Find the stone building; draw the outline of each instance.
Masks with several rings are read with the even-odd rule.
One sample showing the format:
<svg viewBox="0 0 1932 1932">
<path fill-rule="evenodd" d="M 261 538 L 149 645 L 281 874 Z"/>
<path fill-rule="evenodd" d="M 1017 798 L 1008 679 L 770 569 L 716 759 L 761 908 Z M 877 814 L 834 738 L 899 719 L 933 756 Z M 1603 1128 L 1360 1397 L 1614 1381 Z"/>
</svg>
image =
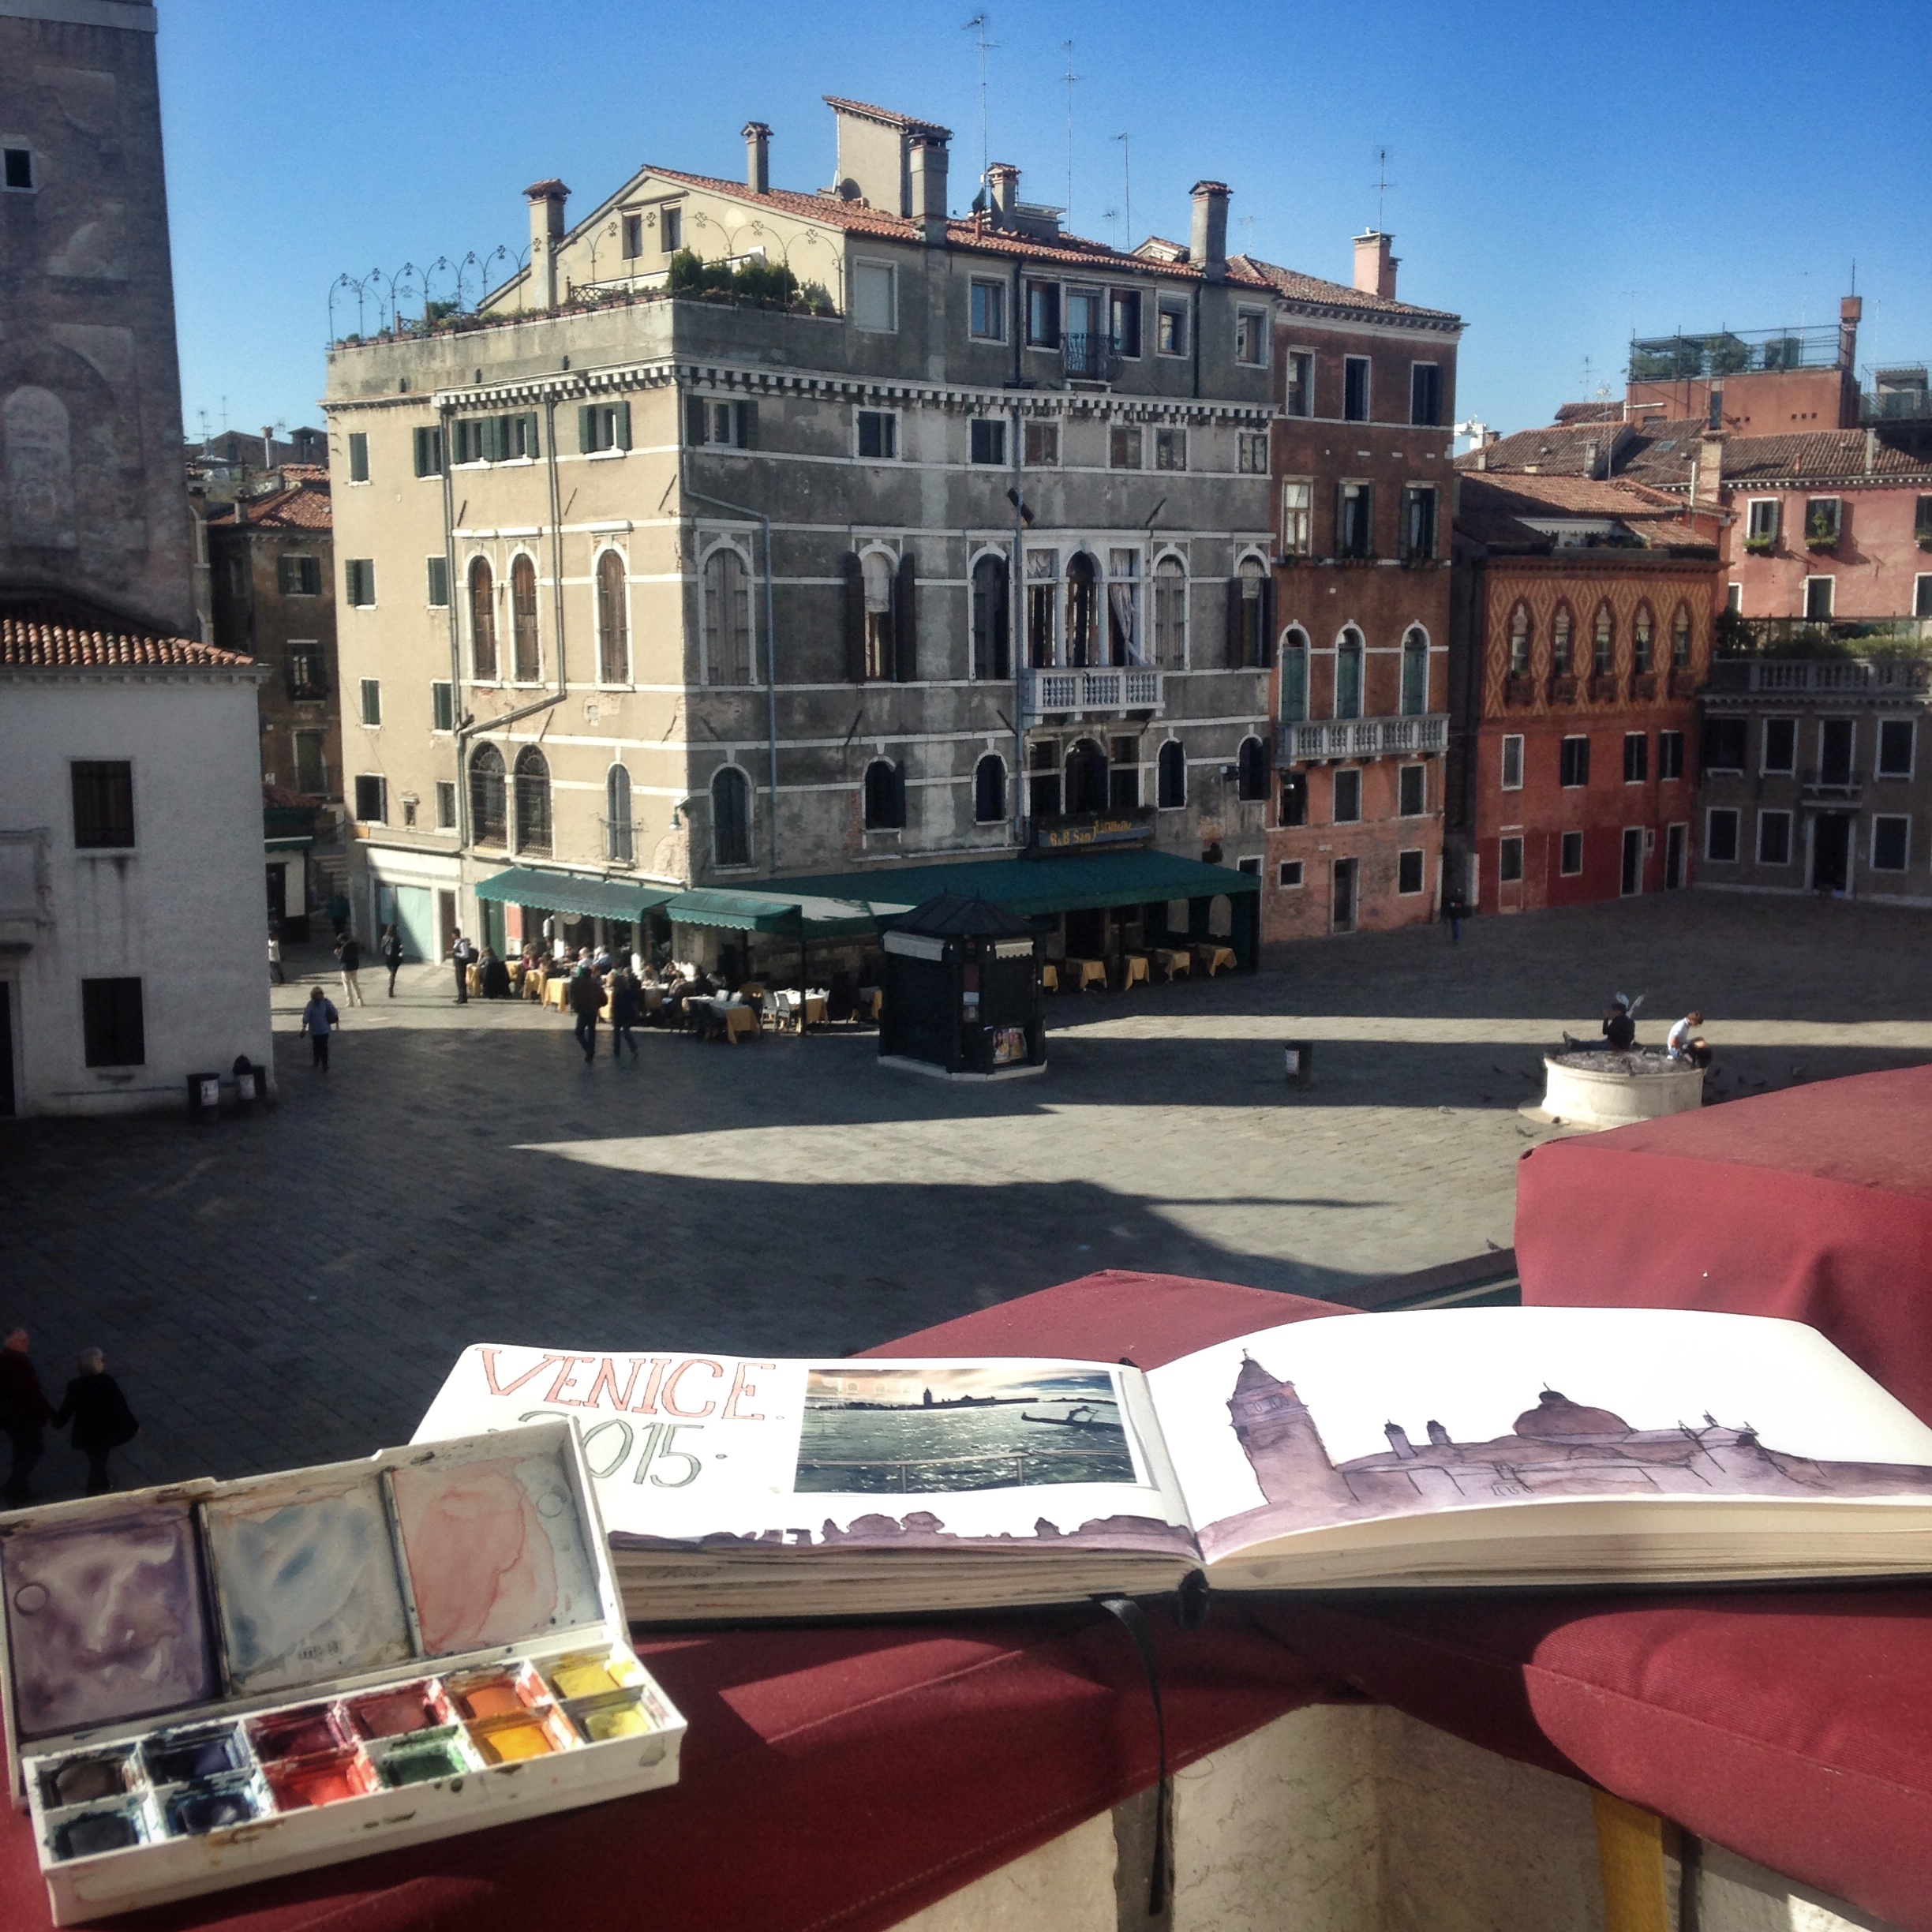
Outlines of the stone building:
<svg viewBox="0 0 1932 1932">
<path fill-rule="evenodd" d="M 530 189 L 531 265 L 459 324 L 332 350 L 327 384 L 345 687 L 380 685 L 380 727 L 350 728 L 359 879 L 373 921 L 388 903 L 444 935 L 459 921 L 513 944 L 542 900 L 592 903 L 586 882 L 627 882 L 612 908 L 697 886 L 1008 856 L 1037 843 L 1142 843 L 1196 865 L 1205 852 L 1260 863 L 1266 804 L 1241 795 L 1270 706 L 1263 611 L 1271 556 L 1271 284 L 1226 250 L 1226 188 L 1196 186 L 1189 240 L 1123 253 L 1062 232 L 1056 211 L 1020 200 L 1017 170 L 995 165 L 975 212 L 951 215 L 946 129 L 862 103 L 835 100 L 835 183 L 814 193 L 772 188 L 769 129 L 750 124 L 743 182 L 646 167 L 572 224 L 561 182 Z M 1088 907 L 1068 916 L 1072 950 L 1114 949 L 1141 912 Z M 522 904 L 471 897 L 511 859 L 537 875 Z"/>
<path fill-rule="evenodd" d="M 1373 230 L 1357 238 L 1352 286 L 1255 262 L 1275 294 L 1275 397 L 1281 412 L 1271 437 L 1277 543 L 1271 645 L 1275 781 L 1243 767 L 1245 788 L 1271 802 L 1262 898 L 1263 934 L 1271 940 L 1395 927 L 1431 918 L 1440 895 L 1448 702 L 1451 445 L 1459 318 L 1398 301 L 1391 236 Z"/>
</svg>

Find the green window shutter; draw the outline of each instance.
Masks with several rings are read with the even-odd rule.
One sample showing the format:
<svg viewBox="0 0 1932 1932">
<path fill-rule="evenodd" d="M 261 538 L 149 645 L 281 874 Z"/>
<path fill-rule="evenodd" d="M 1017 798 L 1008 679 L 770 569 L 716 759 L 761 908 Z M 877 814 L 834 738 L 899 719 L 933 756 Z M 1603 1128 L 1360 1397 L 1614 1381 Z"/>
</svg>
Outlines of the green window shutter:
<svg viewBox="0 0 1932 1932">
<path fill-rule="evenodd" d="M 614 429 L 612 444 L 613 447 L 627 450 L 631 447 L 631 408 L 627 400 L 618 402 L 614 408 Z"/>
<path fill-rule="evenodd" d="M 901 555 L 894 583 L 893 609 L 893 672 L 896 681 L 909 682 L 917 679 L 917 581 L 914 556 L 908 550 Z"/>
<path fill-rule="evenodd" d="M 739 432 L 738 440 L 739 447 L 747 449 L 756 447 L 758 406 L 755 401 L 747 401 L 738 404 Z"/>
<path fill-rule="evenodd" d="M 846 679 L 858 684 L 865 681 L 866 655 L 865 651 L 865 590 L 862 560 L 856 552 L 847 552 L 841 560 L 844 584 L 844 612 L 846 650 Z"/>
<path fill-rule="evenodd" d="M 414 432 L 414 473 L 419 477 L 429 474 L 427 460 L 430 431 L 419 426 Z"/>
<path fill-rule="evenodd" d="M 692 447 L 701 447 L 705 444 L 706 423 L 706 406 L 702 399 L 695 395 L 687 395 L 685 399 L 685 440 Z"/>
<path fill-rule="evenodd" d="M 1243 604 L 1241 578 L 1237 572 L 1227 581 L 1226 662 L 1229 668 L 1241 668 L 1243 662 Z"/>
<path fill-rule="evenodd" d="M 1264 577 L 1260 589 L 1260 650 L 1259 662 L 1261 668 L 1271 668 L 1275 662 L 1275 646 L 1274 612 L 1275 602 L 1273 579 L 1271 574 Z"/>
<path fill-rule="evenodd" d="M 522 454 L 534 459 L 541 454 L 538 414 L 535 412 L 528 412 L 524 417 L 525 430 Z"/>
<path fill-rule="evenodd" d="M 596 437 L 596 411 L 593 406 L 586 405 L 579 406 L 578 412 L 579 445 L 580 451 L 587 454 L 594 452 L 597 447 Z"/>
</svg>

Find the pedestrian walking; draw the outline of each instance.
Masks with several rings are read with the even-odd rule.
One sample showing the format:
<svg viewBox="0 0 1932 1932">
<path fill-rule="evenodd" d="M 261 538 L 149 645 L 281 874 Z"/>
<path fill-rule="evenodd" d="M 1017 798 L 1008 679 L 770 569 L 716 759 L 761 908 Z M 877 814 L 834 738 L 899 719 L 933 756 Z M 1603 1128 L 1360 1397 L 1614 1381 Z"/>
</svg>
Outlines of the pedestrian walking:
<svg viewBox="0 0 1932 1932">
<path fill-rule="evenodd" d="M 106 1369 L 103 1352 L 97 1347 L 81 1350 L 77 1360 L 78 1374 L 67 1383 L 62 1402 L 52 1418 L 56 1428 L 71 1425 L 71 1446 L 88 1458 L 87 1495 L 105 1493 L 112 1488 L 107 1461 L 111 1451 L 133 1440 L 139 1426 L 118 1385 Z"/>
<path fill-rule="evenodd" d="M 326 1074 L 329 1066 L 329 1046 L 331 1035 L 339 1028 L 339 1015 L 320 984 L 313 987 L 309 1000 L 302 1010 L 300 1031 L 310 1035 L 312 1047 L 312 1067 Z"/>
<path fill-rule="evenodd" d="M 597 1021 L 603 1003 L 603 987 L 593 969 L 586 960 L 579 964 L 569 984 L 568 996 L 571 1009 L 576 1017 L 575 1033 L 587 1065 L 594 1061 Z"/>
<path fill-rule="evenodd" d="M 477 950 L 466 936 L 459 932 L 450 956 L 455 968 L 456 1004 L 467 1003 L 469 996 L 467 974 L 469 968 L 478 958 Z"/>
<path fill-rule="evenodd" d="M 271 918 L 268 926 L 268 945 L 270 977 L 272 984 L 286 984 L 286 977 L 283 965 L 281 942 L 281 925 L 279 919 Z"/>
<path fill-rule="evenodd" d="M 405 952 L 398 927 L 392 924 L 386 928 L 380 944 L 380 955 L 388 971 L 388 994 L 391 999 L 395 997 L 396 978 L 401 965 L 404 962 Z"/>
<path fill-rule="evenodd" d="M 45 1395 L 29 1354 L 30 1339 L 28 1331 L 22 1327 L 10 1332 L 0 1351 L 0 1428 L 9 1439 L 12 1458 L 8 1478 L 0 1496 L 8 1505 L 18 1506 L 33 1500 L 28 1479 L 44 1451 L 43 1430 L 55 1413 Z"/>
<path fill-rule="evenodd" d="M 328 912 L 335 935 L 339 940 L 347 932 L 350 911 L 348 900 L 338 891 L 328 901 Z"/>
<path fill-rule="evenodd" d="M 360 993 L 358 979 L 360 964 L 360 945 L 351 933 L 341 938 L 334 950 L 339 966 L 346 1004 L 359 1007 L 365 1003 Z"/>
<path fill-rule="evenodd" d="M 621 1049 L 627 1044 L 635 1063 L 638 1057 L 638 1050 L 632 1031 L 641 1018 L 642 996 L 638 980 L 628 969 L 620 968 L 612 973 L 608 981 L 613 1059 L 620 1059 Z"/>
<path fill-rule="evenodd" d="M 1451 946 L 1459 945 L 1461 926 L 1466 912 L 1466 904 L 1460 892 L 1452 889 L 1445 895 L 1443 907 L 1443 915 L 1448 926 Z"/>
</svg>

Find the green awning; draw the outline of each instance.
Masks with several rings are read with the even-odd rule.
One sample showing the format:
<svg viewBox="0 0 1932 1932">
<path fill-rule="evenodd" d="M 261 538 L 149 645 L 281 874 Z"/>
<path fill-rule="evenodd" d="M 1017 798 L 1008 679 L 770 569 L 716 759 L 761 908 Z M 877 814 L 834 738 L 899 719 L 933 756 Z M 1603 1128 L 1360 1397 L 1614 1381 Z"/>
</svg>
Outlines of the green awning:
<svg viewBox="0 0 1932 1932">
<path fill-rule="evenodd" d="M 594 879 L 544 868 L 515 867 L 478 883 L 474 889 L 479 899 L 627 923 L 637 923 L 647 911 L 662 906 L 676 896 L 672 889 L 622 879 Z"/>
<path fill-rule="evenodd" d="M 837 938 L 871 933 L 878 923 L 871 907 L 864 903 L 816 895 L 698 888 L 675 895 L 663 908 L 667 916 L 677 923 L 731 930 L 796 934 L 802 931 L 807 938 Z"/>
</svg>

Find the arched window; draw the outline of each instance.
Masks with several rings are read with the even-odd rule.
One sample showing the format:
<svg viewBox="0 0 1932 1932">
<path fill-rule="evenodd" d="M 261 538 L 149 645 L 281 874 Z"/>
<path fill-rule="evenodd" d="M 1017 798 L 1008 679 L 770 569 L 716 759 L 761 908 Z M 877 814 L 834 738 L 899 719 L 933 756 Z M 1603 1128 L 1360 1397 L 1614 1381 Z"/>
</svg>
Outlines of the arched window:
<svg viewBox="0 0 1932 1932">
<path fill-rule="evenodd" d="M 501 753 L 494 744 L 485 743 L 477 747 L 470 760 L 471 836 L 478 844 L 503 845 L 507 839 L 505 770 Z"/>
<path fill-rule="evenodd" d="M 1008 602 L 1008 567 L 1005 559 L 987 554 L 979 559 L 972 570 L 972 676 L 978 680 L 1005 680 L 1011 676 Z"/>
<path fill-rule="evenodd" d="M 548 856 L 552 848 L 550 776 L 546 759 L 537 746 L 529 745 L 518 754 L 513 772 L 517 851 Z"/>
<path fill-rule="evenodd" d="M 1610 607 L 1607 602 L 1600 604 L 1595 618 L 1593 642 L 1593 672 L 1597 676 L 1607 677 L 1612 672 L 1614 650 L 1614 620 Z"/>
<path fill-rule="evenodd" d="M 1689 668 L 1691 657 L 1691 621 L 1690 611 L 1685 605 L 1679 603 L 1673 620 L 1672 651 L 1673 668 L 1683 669 Z"/>
<path fill-rule="evenodd" d="M 1633 669 L 1638 675 L 1649 674 L 1653 668 L 1653 637 L 1654 620 L 1648 603 L 1639 606 L 1633 622 Z"/>
<path fill-rule="evenodd" d="M 1299 626 L 1291 626 L 1283 637 L 1280 661 L 1280 716 L 1284 721 L 1299 721 L 1308 717 L 1308 668 L 1309 638 Z"/>
<path fill-rule="evenodd" d="M 714 775 L 710 785 L 713 864 L 720 868 L 750 865 L 749 782 L 742 769 L 729 766 L 721 768 Z"/>
<path fill-rule="evenodd" d="M 1265 567 L 1258 560 L 1249 556 L 1241 562 L 1230 590 L 1229 663 L 1233 668 L 1266 667 L 1271 626 Z"/>
<path fill-rule="evenodd" d="M 472 562 L 468 576 L 474 674 L 479 681 L 494 681 L 499 672 L 493 578 L 489 561 L 479 556 Z"/>
<path fill-rule="evenodd" d="M 1106 596 L 1107 615 L 1107 661 L 1118 666 L 1141 664 L 1144 661 L 1145 648 L 1140 616 L 1140 552 L 1129 549 L 1114 549 L 1110 552 Z"/>
<path fill-rule="evenodd" d="M 1007 816 L 1005 799 L 1005 767 L 1003 761 L 997 754 L 987 753 L 977 762 L 974 781 L 974 817 L 976 823 L 987 824 L 1003 822 Z"/>
<path fill-rule="evenodd" d="M 1268 788 L 1268 763 L 1265 743 L 1260 738 L 1252 736 L 1244 739 L 1240 747 L 1237 759 L 1238 798 L 1244 802 L 1254 802 L 1266 799 Z"/>
<path fill-rule="evenodd" d="M 1336 658 L 1335 717 L 1339 719 L 1357 719 L 1362 716 L 1364 655 L 1365 646 L 1361 633 L 1353 625 L 1344 627 L 1338 642 Z"/>
<path fill-rule="evenodd" d="M 867 552 L 861 560 L 864 634 L 864 677 L 871 681 L 891 680 L 894 670 L 893 595 L 893 570 L 891 558 L 881 552 Z"/>
<path fill-rule="evenodd" d="M 1509 627 L 1509 674 L 1517 676 L 1526 676 L 1530 673 L 1532 639 L 1530 617 L 1526 605 L 1519 601 L 1511 612 Z"/>
<path fill-rule="evenodd" d="M 1087 667 L 1099 663 L 1099 605 L 1096 567 L 1093 559 L 1084 552 L 1076 552 L 1069 558 L 1067 567 L 1065 599 L 1065 662 L 1070 666 Z"/>
<path fill-rule="evenodd" d="M 1551 674 L 1558 676 L 1573 676 L 1575 668 L 1573 660 L 1573 618 L 1568 606 L 1565 604 L 1559 605 L 1552 620 Z"/>
<path fill-rule="evenodd" d="M 1163 668 L 1183 669 L 1187 661 L 1187 584 L 1185 568 L 1178 559 L 1170 556 L 1161 560 L 1155 569 L 1154 578 L 1155 663 Z"/>
<path fill-rule="evenodd" d="M 1105 812 L 1108 808 L 1108 759 L 1104 747 L 1091 739 L 1077 740 L 1068 753 L 1065 768 L 1065 811 L 1070 814 Z"/>
<path fill-rule="evenodd" d="M 704 631 L 707 683 L 713 687 L 743 686 L 751 682 L 751 616 L 749 574 L 738 552 L 722 545 L 707 556 L 703 571 Z"/>
<path fill-rule="evenodd" d="M 1185 751 L 1180 740 L 1170 739 L 1162 743 L 1158 757 L 1158 803 L 1160 809 L 1180 809 L 1186 803 L 1186 771 Z"/>
<path fill-rule="evenodd" d="M 904 768 L 882 758 L 867 765 L 863 784 L 863 823 L 867 830 L 902 829 L 905 821 Z"/>
<path fill-rule="evenodd" d="M 537 617 L 537 577 L 534 562 L 527 555 L 519 555 L 513 560 L 511 584 L 515 677 L 518 682 L 537 682 L 542 676 Z"/>
<path fill-rule="evenodd" d="M 624 684 L 631 681 L 630 653 L 627 613 L 624 560 L 617 551 L 607 549 L 599 557 L 597 567 L 597 609 L 601 682 L 608 684 Z"/>
<path fill-rule="evenodd" d="M 634 846 L 631 811 L 631 782 L 627 769 L 620 763 L 610 767 L 606 781 L 605 822 L 607 859 L 612 863 L 627 865 L 634 863 Z"/>
<path fill-rule="evenodd" d="M 1401 716 L 1423 716 L 1428 710 L 1428 645 L 1426 634 L 1420 626 L 1412 626 L 1405 635 L 1402 650 L 1400 705 Z"/>
</svg>

